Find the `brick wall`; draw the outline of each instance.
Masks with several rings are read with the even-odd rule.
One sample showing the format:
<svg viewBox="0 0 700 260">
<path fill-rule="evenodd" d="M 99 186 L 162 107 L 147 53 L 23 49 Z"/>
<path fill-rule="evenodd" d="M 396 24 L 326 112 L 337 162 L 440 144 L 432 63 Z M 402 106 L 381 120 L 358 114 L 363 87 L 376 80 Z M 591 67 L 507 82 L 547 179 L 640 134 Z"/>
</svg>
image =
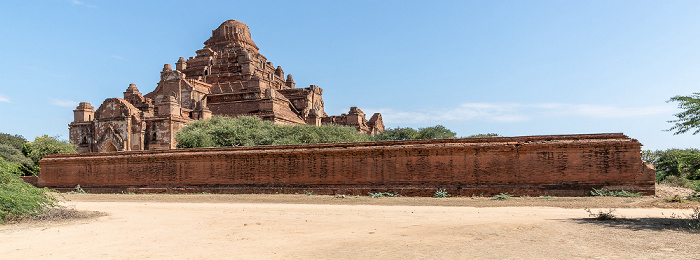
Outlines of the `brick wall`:
<svg viewBox="0 0 700 260">
<path fill-rule="evenodd" d="M 89 192 L 200 192 L 223 193 L 290 193 L 312 191 L 316 194 L 348 194 L 365 195 L 369 192 L 389 191 L 408 196 L 431 196 L 436 189 L 443 188 L 453 195 L 490 195 L 505 192 L 517 195 L 534 195 L 585 196 L 594 188 L 620 189 L 654 195 L 654 172 L 642 164 L 640 151 L 641 143 L 622 134 L 575 135 L 507 137 L 479 139 L 457 139 L 280 146 L 190 149 L 159 151 L 143 151 L 71 155 L 51 155 L 42 160 L 38 185 L 61 189 L 69 189 L 79 184 Z"/>
</svg>

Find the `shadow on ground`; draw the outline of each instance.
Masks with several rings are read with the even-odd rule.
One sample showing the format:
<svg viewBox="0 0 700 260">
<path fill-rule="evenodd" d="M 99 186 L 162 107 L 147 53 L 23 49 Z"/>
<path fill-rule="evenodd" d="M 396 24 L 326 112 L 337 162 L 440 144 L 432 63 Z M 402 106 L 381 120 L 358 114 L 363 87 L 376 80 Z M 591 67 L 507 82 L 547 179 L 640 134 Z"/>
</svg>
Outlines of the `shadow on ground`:
<svg viewBox="0 0 700 260">
<path fill-rule="evenodd" d="M 601 220 L 591 217 L 593 218 L 584 218 L 572 219 L 573 222 L 586 225 L 597 225 L 612 228 L 627 229 L 637 231 L 643 230 L 662 231 L 671 230 L 695 233 L 700 233 L 700 221 L 683 217 L 675 218 L 656 218 L 652 217 L 644 218 L 619 218 L 612 220 Z"/>
</svg>

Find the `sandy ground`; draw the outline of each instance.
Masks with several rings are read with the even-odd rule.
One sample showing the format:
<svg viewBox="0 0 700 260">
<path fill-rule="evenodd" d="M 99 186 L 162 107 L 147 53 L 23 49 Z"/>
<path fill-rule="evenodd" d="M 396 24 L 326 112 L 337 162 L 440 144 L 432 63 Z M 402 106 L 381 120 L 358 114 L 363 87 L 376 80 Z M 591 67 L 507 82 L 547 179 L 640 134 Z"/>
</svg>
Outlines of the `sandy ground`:
<svg viewBox="0 0 700 260">
<path fill-rule="evenodd" d="M 128 194 L 114 195 L 68 194 L 66 205 L 80 210 L 105 212 L 106 216 L 89 219 L 52 222 L 36 222 L 0 226 L 0 259 L 438 259 L 700 259 L 700 233 L 679 229 L 680 221 L 671 217 L 692 213 L 689 208 L 699 205 L 660 202 L 654 198 L 513 198 L 499 202 L 488 198 L 384 198 L 287 195 L 140 195 Z M 594 221 L 583 208 L 597 205 L 602 209 L 616 208 L 615 214 L 626 219 L 618 221 Z"/>
</svg>

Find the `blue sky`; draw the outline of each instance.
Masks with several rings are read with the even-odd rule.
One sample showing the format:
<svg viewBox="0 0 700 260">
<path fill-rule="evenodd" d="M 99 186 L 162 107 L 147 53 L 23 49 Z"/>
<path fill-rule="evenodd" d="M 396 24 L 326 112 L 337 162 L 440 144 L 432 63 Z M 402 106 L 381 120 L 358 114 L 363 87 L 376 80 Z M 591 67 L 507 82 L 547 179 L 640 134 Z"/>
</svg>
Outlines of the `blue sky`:
<svg viewBox="0 0 700 260">
<path fill-rule="evenodd" d="M 130 83 L 135 83 L 143 94 L 155 89 L 163 64 L 176 62 L 179 57 L 194 56 L 218 25 L 229 18 L 248 23 L 254 40 L 267 59 L 293 75 L 298 87 L 314 84 L 323 88 L 326 113 L 334 114 L 346 113 L 350 106 L 358 106 L 367 114 L 382 112 L 387 127 L 422 127 L 441 124 L 464 136 L 480 133 L 496 133 L 505 136 L 622 132 L 644 144 L 643 149 L 700 148 L 700 136 L 672 134 L 663 130 L 670 128 L 678 105 L 666 102 L 671 96 L 700 92 L 700 2 L 693 1 L 296 1 L 141 1 L 40 0 L 34 1 L 3 1 L 0 32 L 0 69 L 4 78 L 0 83 L 0 132 L 24 135 L 28 140 L 43 134 L 67 138 L 73 110 L 79 101 L 87 101 L 97 108 L 105 98 L 120 97 Z"/>
</svg>

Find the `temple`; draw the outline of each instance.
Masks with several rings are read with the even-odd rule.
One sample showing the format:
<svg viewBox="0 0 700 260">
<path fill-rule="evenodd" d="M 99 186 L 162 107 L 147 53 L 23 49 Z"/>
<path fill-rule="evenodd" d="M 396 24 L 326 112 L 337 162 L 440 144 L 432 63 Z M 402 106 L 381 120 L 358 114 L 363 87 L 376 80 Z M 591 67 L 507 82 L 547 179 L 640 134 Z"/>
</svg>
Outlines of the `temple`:
<svg viewBox="0 0 700 260">
<path fill-rule="evenodd" d="M 375 113 L 368 121 L 362 110 L 352 106 L 348 113 L 337 116 L 329 116 L 324 112 L 323 89 L 314 85 L 304 88 L 297 88 L 291 74 L 285 74 L 281 66 L 276 67 L 263 56 L 252 39 L 247 25 L 237 20 L 228 20 L 220 25 L 204 43 L 204 47 L 196 52 L 196 56 L 185 60 L 182 56 L 175 64 L 175 69 L 169 64 L 165 64 L 156 88 L 150 93 L 143 95 L 134 84 L 130 84 L 121 98 L 107 98 L 96 111 L 90 103 L 82 102 L 74 111 L 74 121 L 69 124 L 70 141 L 78 146 L 78 153 L 174 149 L 176 146 L 175 133 L 190 122 L 218 115 L 233 117 L 242 116 L 255 116 L 280 124 L 306 124 L 318 126 L 328 124 L 352 126 L 361 132 L 373 135 L 384 130 L 381 114 Z"/>
</svg>

